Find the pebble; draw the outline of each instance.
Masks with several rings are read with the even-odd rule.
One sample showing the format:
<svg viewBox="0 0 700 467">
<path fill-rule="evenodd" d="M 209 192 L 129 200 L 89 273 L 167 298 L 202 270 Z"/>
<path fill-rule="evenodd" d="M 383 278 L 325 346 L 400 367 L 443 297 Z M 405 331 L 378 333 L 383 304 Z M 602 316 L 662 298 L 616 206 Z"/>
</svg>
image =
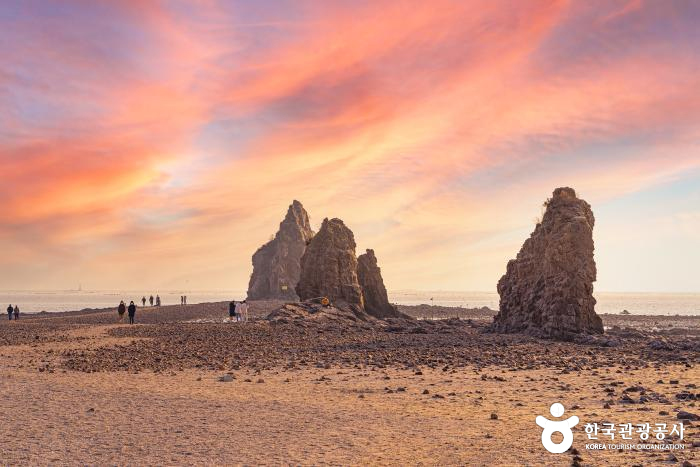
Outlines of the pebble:
<svg viewBox="0 0 700 467">
<path fill-rule="evenodd" d="M 700 420 L 700 416 L 696 414 L 684 411 L 679 411 L 677 415 L 677 419 L 684 420 L 691 420 L 693 421 Z"/>
</svg>

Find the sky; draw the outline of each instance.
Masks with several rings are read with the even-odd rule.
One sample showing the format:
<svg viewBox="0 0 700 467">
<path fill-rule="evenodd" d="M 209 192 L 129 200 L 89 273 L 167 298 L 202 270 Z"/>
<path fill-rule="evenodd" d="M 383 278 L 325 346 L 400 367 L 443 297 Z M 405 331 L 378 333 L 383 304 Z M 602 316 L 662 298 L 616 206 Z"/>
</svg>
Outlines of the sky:
<svg viewBox="0 0 700 467">
<path fill-rule="evenodd" d="M 251 271 L 251 254 L 273 235 L 293 198 L 302 201 L 316 230 L 325 217 L 340 217 L 354 231 L 359 253 L 374 248 L 388 289 L 491 291 L 542 214 L 542 204 L 557 186 L 571 186 L 593 206 L 599 291 L 700 292 L 700 27 L 700 3 L 692 0 L 492 1 L 129 1 L 26 1 L 0 2 L 0 290 L 86 289 L 245 290 Z"/>
</svg>

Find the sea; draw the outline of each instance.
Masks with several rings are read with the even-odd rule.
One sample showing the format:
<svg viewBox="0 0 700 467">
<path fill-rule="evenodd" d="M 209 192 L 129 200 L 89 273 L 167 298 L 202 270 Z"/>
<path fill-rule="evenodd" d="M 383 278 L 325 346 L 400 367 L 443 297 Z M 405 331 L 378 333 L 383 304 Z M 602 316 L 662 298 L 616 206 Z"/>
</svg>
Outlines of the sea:
<svg viewBox="0 0 700 467">
<path fill-rule="evenodd" d="M 140 305 L 141 297 L 159 294 L 163 305 L 179 304 L 181 295 L 187 295 L 188 304 L 240 300 L 245 297 L 245 292 L 235 290 L 221 291 L 97 291 L 74 290 L 70 291 L 0 291 L 0 308 L 4 309 L 6 304 L 18 304 L 22 312 L 56 312 L 80 310 L 90 308 L 103 308 L 116 307 L 120 300 L 127 302 L 133 300 Z M 597 300 L 596 312 L 603 313 L 618 314 L 625 310 L 632 314 L 645 315 L 700 315 L 700 293 L 668 293 L 596 292 L 595 296 Z M 389 291 L 389 300 L 395 304 L 413 305 L 459 306 L 470 308 L 487 307 L 497 310 L 499 299 L 497 292 L 422 291 L 410 290 Z"/>
</svg>

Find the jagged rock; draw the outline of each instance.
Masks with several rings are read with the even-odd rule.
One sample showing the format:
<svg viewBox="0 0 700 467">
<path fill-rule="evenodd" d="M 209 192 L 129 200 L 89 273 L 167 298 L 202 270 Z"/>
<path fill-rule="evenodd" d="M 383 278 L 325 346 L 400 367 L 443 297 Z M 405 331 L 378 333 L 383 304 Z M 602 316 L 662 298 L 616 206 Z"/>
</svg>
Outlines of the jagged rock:
<svg viewBox="0 0 700 467">
<path fill-rule="evenodd" d="M 300 260 L 304 253 L 307 244 L 314 234 L 310 226 L 308 214 L 299 201 L 294 200 L 290 206 L 284 220 L 280 223 L 280 227 L 274 238 L 257 250 L 253 256 L 253 272 L 251 276 L 247 295 L 249 300 L 273 299 L 290 300 L 298 300 L 295 289 L 300 276 Z"/>
<path fill-rule="evenodd" d="M 357 259 L 355 255 L 356 245 L 352 231 L 345 226 L 342 220 L 335 218 L 329 220 L 325 218 L 319 231 L 309 243 L 301 260 L 301 274 L 296 291 L 301 300 L 309 300 L 321 297 L 327 297 L 335 305 L 341 306 L 348 305 L 364 310 L 362 293 L 357 276 Z"/>
<path fill-rule="evenodd" d="M 594 217 L 589 204 L 576 196 L 575 190 L 568 188 L 556 188 L 552 198 L 545 203 L 546 210 L 541 221 L 523 245 L 515 260 L 509 261 L 506 274 L 499 280 L 497 288 L 500 295 L 500 309 L 491 328 L 498 332 L 521 332 L 536 336 L 569 340 L 579 334 L 603 334 L 602 320 L 594 312 L 593 283 L 596 279 L 596 268 L 593 256 L 594 247 L 592 235 Z"/>
<path fill-rule="evenodd" d="M 358 307 L 353 307 L 339 308 L 332 306 L 326 306 L 315 302 L 307 301 L 299 303 L 288 303 L 273 311 L 266 318 L 268 321 L 279 324 L 295 324 L 305 326 L 311 326 L 322 325 L 324 326 L 335 325 L 342 327 L 352 326 L 366 328 L 374 324 L 380 323 Z"/>
<path fill-rule="evenodd" d="M 365 310 L 368 314 L 381 319 L 390 318 L 407 317 L 399 312 L 396 307 L 389 303 L 387 291 L 384 284 L 380 269 L 377 264 L 377 259 L 372 249 L 367 249 L 366 252 L 358 257 L 358 266 L 357 270 L 358 280 L 363 294 Z"/>
</svg>

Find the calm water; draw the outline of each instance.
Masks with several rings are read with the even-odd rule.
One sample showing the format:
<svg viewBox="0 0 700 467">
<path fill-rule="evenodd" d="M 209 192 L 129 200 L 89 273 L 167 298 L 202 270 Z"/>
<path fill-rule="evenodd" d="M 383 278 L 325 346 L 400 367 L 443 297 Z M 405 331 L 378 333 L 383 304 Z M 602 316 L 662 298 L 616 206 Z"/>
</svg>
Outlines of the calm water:
<svg viewBox="0 0 700 467">
<path fill-rule="evenodd" d="M 4 291 L 0 293 L 0 306 L 3 310 L 7 304 L 19 304 L 21 311 L 26 312 L 81 310 L 87 308 L 103 308 L 116 306 L 121 300 L 138 302 L 144 295 L 149 298 L 150 292 L 135 291 Z M 619 313 L 625 309 L 633 314 L 700 315 L 700 294 L 642 293 L 595 293 L 598 303 L 595 310 L 599 313 Z M 408 305 L 429 304 L 448 306 L 479 307 L 486 306 L 493 309 L 498 309 L 498 295 L 494 292 L 399 291 L 398 291 L 389 293 L 391 302 Z M 189 304 L 225 301 L 244 298 L 245 291 L 194 291 L 190 292 L 172 291 L 160 292 L 162 305 L 180 304 L 180 295 L 187 294 Z"/>
<path fill-rule="evenodd" d="M 22 312 L 37 312 L 44 311 L 51 312 L 81 310 L 88 308 L 101 308 L 116 307 L 122 299 L 128 304 L 131 299 L 140 306 L 143 295 L 148 299 L 152 292 L 155 301 L 156 294 L 160 295 L 162 305 L 171 305 L 180 304 L 180 295 L 187 295 L 187 304 L 227 301 L 234 299 L 240 300 L 245 298 L 245 292 L 223 291 L 196 291 L 191 292 L 171 291 L 81 291 L 1 291 L 0 296 L 0 308 L 5 309 L 8 304 L 18 304 Z"/>
<path fill-rule="evenodd" d="M 594 294 L 597 301 L 596 312 L 618 314 L 623 310 L 627 310 L 633 314 L 662 315 L 700 315 L 700 294 L 648 293 L 621 293 L 599 292 Z M 486 306 L 494 310 L 498 309 L 499 297 L 496 292 L 434 292 L 412 291 L 395 291 L 390 294 L 390 300 L 395 303 L 410 305 L 429 304 L 448 306 L 479 307 Z M 432 303 L 429 298 L 433 298 Z"/>
</svg>

